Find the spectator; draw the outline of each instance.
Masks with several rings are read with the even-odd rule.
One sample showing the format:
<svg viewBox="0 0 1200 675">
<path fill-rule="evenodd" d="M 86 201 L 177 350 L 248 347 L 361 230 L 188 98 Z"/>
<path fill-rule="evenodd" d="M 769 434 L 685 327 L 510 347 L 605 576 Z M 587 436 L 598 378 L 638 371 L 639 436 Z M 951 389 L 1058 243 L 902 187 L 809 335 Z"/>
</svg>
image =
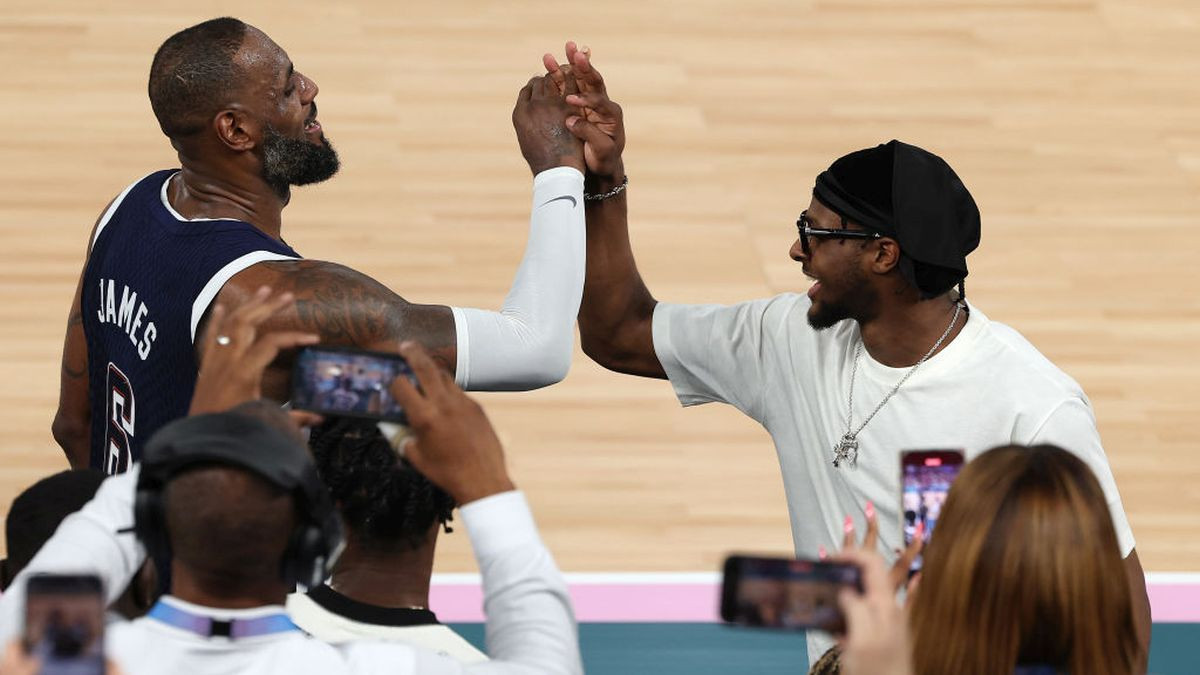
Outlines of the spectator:
<svg viewBox="0 0 1200 675">
<path fill-rule="evenodd" d="M 1141 669 L 1130 586 L 1123 572 L 1118 540 L 1101 485 L 1086 464 L 1070 452 L 1053 445 L 1023 446 L 1011 445 L 992 449 L 967 464 L 953 485 L 924 558 L 921 587 L 910 593 L 906 637 L 904 616 L 896 607 L 893 594 L 898 575 L 888 584 L 881 559 L 869 550 L 851 550 L 844 555 L 864 566 L 865 596 L 842 592 L 849 631 L 843 643 L 843 668 L 852 675 L 883 672 L 883 664 L 905 673 L 897 664 L 910 662 L 916 675 L 1047 673 L 1126 675 Z"/>
<path fill-rule="evenodd" d="M 355 639 L 374 638 L 424 646 L 467 664 L 487 660 L 484 654 L 437 620 L 429 605 L 429 588 L 439 528 L 448 529 L 455 501 L 399 457 L 374 422 L 335 417 L 313 431 L 309 444 L 320 476 L 329 489 L 347 530 L 347 545 L 334 568 L 330 581 L 303 593 L 293 593 L 287 600 L 288 613 L 301 629 L 323 641 L 337 643 Z"/>
<path fill-rule="evenodd" d="M 79 510 L 94 497 L 105 477 L 103 472 L 92 469 L 63 471 L 42 479 L 17 496 L 10 507 L 6 521 L 6 538 L 8 557 L 0 562 L 0 589 L 7 589 L 19 572 L 24 569 L 67 516 Z M 133 619 L 144 615 L 154 603 L 158 595 L 155 568 L 148 560 L 138 571 L 113 606 L 109 616 L 109 621 Z"/>
<path fill-rule="evenodd" d="M 282 608 L 291 581 L 317 585 L 340 548 L 340 524 L 309 455 L 289 428 L 285 415 L 270 403 L 239 405 L 234 412 L 198 415 L 168 424 L 147 446 L 145 462 L 105 481 L 94 500 L 67 519 L 0 601 L 0 641 L 10 641 L 20 632 L 24 580 L 37 572 L 98 574 L 106 588 L 120 587 L 146 556 L 146 548 L 169 547 L 172 553 L 172 590 L 143 618 L 107 632 L 109 657 L 129 674 L 173 672 L 334 673 L 388 672 L 403 673 L 582 673 L 576 630 L 565 583 L 539 537 L 525 501 L 508 476 L 500 444 L 481 408 L 466 396 L 419 345 L 405 341 L 399 349 L 412 366 L 421 389 L 399 377 L 392 389 L 407 411 L 414 435 L 407 442 L 406 457 L 427 477 L 458 501 L 483 574 L 489 641 L 497 659 L 468 667 L 431 651 L 393 643 L 359 641 L 332 646 L 302 634 Z M 256 335 L 258 326 L 291 302 L 289 293 L 272 300 L 264 292 L 228 315 L 218 304 L 204 338 L 206 347 L 192 406 L 194 412 L 255 398 L 261 391 L 262 370 L 284 349 L 312 342 L 315 336 L 298 333 Z M 222 343 L 217 337 L 235 333 L 240 340 Z M 138 537 L 128 536 L 130 519 Z"/>
</svg>

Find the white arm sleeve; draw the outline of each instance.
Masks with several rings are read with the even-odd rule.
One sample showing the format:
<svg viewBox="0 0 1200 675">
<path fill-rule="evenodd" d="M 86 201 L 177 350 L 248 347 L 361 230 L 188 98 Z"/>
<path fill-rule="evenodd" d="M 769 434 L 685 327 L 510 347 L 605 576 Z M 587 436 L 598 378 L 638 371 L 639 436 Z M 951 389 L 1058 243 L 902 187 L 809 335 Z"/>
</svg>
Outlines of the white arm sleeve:
<svg viewBox="0 0 1200 675">
<path fill-rule="evenodd" d="M 132 531 L 117 533 L 132 527 L 134 520 L 133 506 L 140 465 L 134 464 L 127 473 L 110 477 L 103 482 L 94 498 L 79 511 L 68 516 L 0 598 L 0 644 L 6 644 L 20 634 L 24 621 L 24 600 L 26 580 L 32 575 L 42 573 L 69 574 L 95 574 L 101 578 L 109 604 L 122 594 L 145 559 L 145 552 Z"/>
<path fill-rule="evenodd" d="M 456 381 L 463 389 L 501 391 L 529 390 L 558 382 L 566 376 L 572 358 L 574 326 L 581 300 L 585 271 L 585 226 L 582 173 L 570 167 L 559 167 L 540 172 L 534 179 L 530 231 L 524 256 L 500 312 L 469 308 L 452 307 L 457 337 Z"/>
<path fill-rule="evenodd" d="M 576 623 L 566 583 L 553 558 L 542 542 L 522 492 L 512 491 L 491 496 L 465 505 L 461 511 L 483 579 L 487 652 L 492 661 L 465 666 L 464 672 L 493 675 L 512 673 L 582 675 L 583 670 Z"/>
</svg>

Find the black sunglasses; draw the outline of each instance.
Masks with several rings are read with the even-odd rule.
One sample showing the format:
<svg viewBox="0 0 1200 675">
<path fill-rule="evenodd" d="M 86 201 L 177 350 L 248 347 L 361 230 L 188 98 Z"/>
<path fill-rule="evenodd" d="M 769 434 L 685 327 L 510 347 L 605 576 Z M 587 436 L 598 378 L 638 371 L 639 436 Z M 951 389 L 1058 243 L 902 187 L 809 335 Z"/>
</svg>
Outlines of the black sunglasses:
<svg viewBox="0 0 1200 675">
<path fill-rule="evenodd" d="M 807 215 L 807 211 L 803 211 L 796 222 L 802 250 L 806 256 L 811 254 L 809 238 L 814 237 L 825 238 L 875 240 L 883 237 L 880 233 L 845 229 L 847 222 L 844 217 L 842 221 L 843 229 L 836 229 L 816 228 L 812 226 L 812 222 Z"/>
</svg>

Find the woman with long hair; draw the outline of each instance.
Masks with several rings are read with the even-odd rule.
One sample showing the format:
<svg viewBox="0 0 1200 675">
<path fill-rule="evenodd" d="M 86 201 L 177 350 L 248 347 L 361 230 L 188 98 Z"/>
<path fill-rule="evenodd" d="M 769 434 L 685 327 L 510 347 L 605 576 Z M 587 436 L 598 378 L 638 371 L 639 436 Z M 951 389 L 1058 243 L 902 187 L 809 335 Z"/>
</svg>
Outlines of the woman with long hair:
<svg viewBox="0 0 1200 675">
<path fill-rule="evenodd" d="M 1024 672 L 1100 675 L 1128 675 L 1136 671 L 1140 655 L 1133 619 L 1131 595 L 1110 513 L 1100 486 L 1090 469 L 1073 454 L 1053 445 L 997 447 L 967 463 L 953 484 L 926 552 L 919 586 L 909 598 L 907 635 L 915 675 L 1009 675 Z M 843 597 L 851 635 L 844 640 L 843 665 L 856 660 L 853 619 L 870 598 Z M 868 551 L 853 551 L 847 557 L 867 566 L 883 567 Z M 890 598 L 894 588 L 877 582 L 867 595 Z"/>
</svg>

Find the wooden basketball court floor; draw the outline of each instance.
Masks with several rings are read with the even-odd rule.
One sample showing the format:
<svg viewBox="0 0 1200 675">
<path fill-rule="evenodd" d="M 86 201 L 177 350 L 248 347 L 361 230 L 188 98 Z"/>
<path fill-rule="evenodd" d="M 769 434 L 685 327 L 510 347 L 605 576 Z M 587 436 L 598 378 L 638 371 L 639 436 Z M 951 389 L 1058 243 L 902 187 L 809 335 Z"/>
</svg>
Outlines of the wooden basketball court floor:
<svg viewBox="0 0 1200 675">
<path fill-rule="evenodd" d="M 1016 327 L 1087 390 L 1148 572 L 1200 571 L 1200 362 L 1200 305 L 1195 261 L 1200 245 L 1200 6 L 1192 0 L 835 0 L 552 3 L 514 2 L 203 3 L 6 0 L 0 10 L 0 286 L 0 513 L 19 490 L 66 463 L 48 433 L 56 402 L 62 335 L 89 228 L 106 202 L 133 179 L 176 162 L 149 109 L 144 87 L 152 52 L 171 32 L 214 15 L 235 14 L 269 32 L 320 87 L 321 120 L 345 161 L 342 173 L 327 184 L 298 190 L 285 215 L 285 238 L 305 255 L 343 262 L 372 275 L 411 300 L 497 308 L 520 258 L 526 236 L 530 181 L 508 118 L 517 90 L 568 37 L 588 44 L 627 116 L 631 225 L 641 271 L 658 299 L 727 303 L 807 286 L 786 254 L 816 174 L 844 152 L 898 137 L 944 155 L 969 185 L 983 212 L 983 245 L 970 259 L 969 296 L 993 318 Z M 776 460 L 766 432 L 727 406 L 680 409 L 666 383 L 609 374 L 578 353 L 567 380 L 540 392 L 481 395 L 505 443 L 513 474 L 532 502 L 546 540 L 565 571 L 713 571 L 728 549 L 789 552 L 790 533 Z M 474 571 L 465 535 L 442 539 L 438 571 Z"/>
</svg>

